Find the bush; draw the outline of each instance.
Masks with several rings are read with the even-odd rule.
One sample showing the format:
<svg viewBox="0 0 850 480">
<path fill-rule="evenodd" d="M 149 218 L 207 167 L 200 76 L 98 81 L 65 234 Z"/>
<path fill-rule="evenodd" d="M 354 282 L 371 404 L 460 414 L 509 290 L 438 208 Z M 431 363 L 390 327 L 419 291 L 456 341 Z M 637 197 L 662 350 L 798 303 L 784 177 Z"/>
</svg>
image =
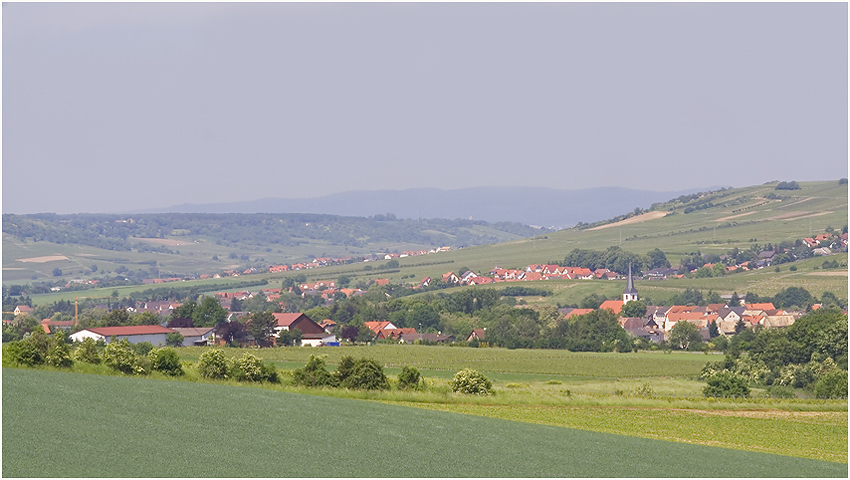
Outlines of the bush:
<svg viewBox="0 0 850 480">
<path fill-rule="evenodd" d="M 45 363 L 55 367 L 62 367 L 69 368 L 73 363 L 71 356 L 70 345 L 65 342 L 65 333 L 59 330 L 48 342 L 48 349 L 45 358 Z"/>
<path fill-rule="evenodd" d="M 102 353 L 103 361 L 106 365 L 113 369 L 126 374 L 147 374 L 150 370 L 150 361 L 145 357 L 139 357 L 128 340 L 124 339 L 118 341 L 113 341 L 108 344 Z"/>
<path fill-rule="evenodd" d="M 848 372 L 841 369 L 836 369 L 826 373 L 815 383 L 814 392 L 817 398 L 846 398 L 848 395 Z"/>
<path fill-rule="evenodd" d="M 197 369 L 200 375 L 205 378 L 216 379 L 224 379 L 229 377 L 229 366 L 223 350 L 219 349 L 212 349 L 201 354 L 198 361 Z"/>
<path fill-rule="evenodd" d="M 296 385 L 315 387 L 329 386 L 334 387 L 339 386 L 339 377 L 328 372 L 325 367 L 325 356 L 318 357 L 311 355 L 304 367 L 293 371 L 293 380 Z"/>
<path fill-rule="evenodd" d="M 710 377 L 707 380 L 708 385 L 704 388 L 703 393 L 705 397 L 727 397 L 746 398 L 751 394 L 745 378 L 739 374 L 729 371 L 722 371 Z"/>
<path fill-rule="evenodd" d="M 476 370 L 468 369 L 463 369 L 455 374 L 450 384 L 451 392 L 458 393 L 484 395 L 492 394 L 492 383 L 482 374 Z"/>
<path fill-rule="evenodd" d="M 76 348 L 73 353 L 73 358 L 78 361 L 93 364 L 99 364 L 101 360 L 99 349 L 93 338 L 86 338 Z"/>
<path fill-rule="evenodd" d="M 150 342 L 140 342 L 135 344 L 131 344 L 133 350 L 137 355 L 144 356 L 148 355 L 154 348 L 153 344 Z"/>
<path fill-rule="evenodd" d="M 780 399 L 789 399 L 797 397 L 793 388 L 785 386 L 773 385 L 768 387 L 766 391 L 764 396 L 769 398 Z"/>
<path fill-rule="evenodd" d="M 367 390 L 384 390 L 389 388 L 389 384 L 386 376 L 383 371 L 383 367 L 374 360 L 363 358 L 355 362 L 353 368 L 345 378 L 340 377 L 340 385 L 345 388 Z"/>
<path fill-rule="evenodd" d="M 152 369 L 172 376 L 179 376 L 184 374 L 178 354 L 173 348 L 158 348 L 152 350 L 149 354 Z"/>
<path fill-rule="evenodd" d="M 10 342 L 3 350 L 8 360 L 12 363 L 25 366 L 32 366 L 44 364 L 49 348 L 48 340 L 42 329 L 35 329 L 27 336 L 19 341 Z"/>
<path fill-rule="evenodd" d="M 413 389 L 417 389 L 421 387 L 421 373 L 414 367 L 410 367 L 404 366 L 398 377 L 398 387 L 400 390 Z"/>
<path fill-rule="evenodd" d="M 234 358 L 231 362 L 231 376 L 237 380 L 241 381 L 264 382 L 278 382 L 278 377 L 276 368 L 271 363 L 264 363 L 262 359 L 250 353 L 247 352 L 238 358 Z"/>
</svg>

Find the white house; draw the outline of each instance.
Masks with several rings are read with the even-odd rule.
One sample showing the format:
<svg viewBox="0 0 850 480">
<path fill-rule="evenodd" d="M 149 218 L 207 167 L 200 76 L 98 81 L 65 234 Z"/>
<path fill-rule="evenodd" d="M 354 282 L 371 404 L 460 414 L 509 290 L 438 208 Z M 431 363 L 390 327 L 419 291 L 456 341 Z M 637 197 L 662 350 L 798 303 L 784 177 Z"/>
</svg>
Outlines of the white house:
<svg viewBox="0 0 850 480">
<path fill-rule="evenodd" d="M 87 338 L 92 338 L 96 341 L 103 340 L 108 344 L 113 336 L 119 340 L 126 339 L 131 343 L 135 344 L 145 342 L 149 342 L 155 346 L 165 346 L 167 334 L 175 331 L 172 329 L 156 325 L 141 325 L 139 326 L 124 326 L 92 328 L 86 329 L 73 334 L 69 337 L 76 342 L 80 342 Z"/>
</svg>

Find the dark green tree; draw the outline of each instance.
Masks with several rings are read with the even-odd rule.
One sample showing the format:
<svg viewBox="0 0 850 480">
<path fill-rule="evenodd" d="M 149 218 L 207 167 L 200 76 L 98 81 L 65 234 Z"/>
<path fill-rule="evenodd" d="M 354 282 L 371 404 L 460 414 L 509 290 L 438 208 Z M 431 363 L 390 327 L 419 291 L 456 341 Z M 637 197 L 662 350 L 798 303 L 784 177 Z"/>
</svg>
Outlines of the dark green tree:
<svg viewBox="0 0 850 480">
<path fill-rule="evenodd" d="M 222 307 L 217 299 L 213 297 L 204 297 L 200 304 L 195 307 L 192 316 L 193 323 L 197 327 L 211 327 L 218 326 L 225 322 L 227 315 L 227 311 Z"/>
<path fill-rule="evenodd" d="M 251 315 L 247 325 L 248 331 L 254 339 L 258 346 L 263 346 L 267 343 L 269 338 L 274 334 L 275 327 L 277 326 L 277 321 L 272 313 L 268 312 L 259 312 Z"/>
</svg>

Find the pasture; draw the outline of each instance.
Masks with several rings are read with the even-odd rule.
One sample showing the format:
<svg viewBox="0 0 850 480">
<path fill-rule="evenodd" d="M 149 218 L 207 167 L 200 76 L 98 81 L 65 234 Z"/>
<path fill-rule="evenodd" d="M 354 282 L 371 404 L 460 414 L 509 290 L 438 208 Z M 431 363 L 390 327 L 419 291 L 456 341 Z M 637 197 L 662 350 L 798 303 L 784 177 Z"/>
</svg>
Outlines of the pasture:
<svg viewBox="0 0 850 480">
<path fill-rule="evenodd" d="M 86 375 L 40 370 L 3 368 L 3 477 L 524 477 L 847 477 L 847 464 L 597 432 L 555 426 L 348 399 L 299 394 L 269 389 L 113 376 Z"/>
</svg>

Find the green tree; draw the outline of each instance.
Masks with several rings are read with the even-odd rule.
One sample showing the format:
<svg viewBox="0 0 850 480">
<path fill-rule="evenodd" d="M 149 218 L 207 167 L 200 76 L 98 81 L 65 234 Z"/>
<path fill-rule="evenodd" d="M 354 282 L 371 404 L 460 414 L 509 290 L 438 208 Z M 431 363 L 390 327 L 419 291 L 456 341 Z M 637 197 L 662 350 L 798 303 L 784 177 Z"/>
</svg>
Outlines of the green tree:
<svg viewBox="0 0 850 480">
<path fill-rule="evenodd" d="M 339 378 L 327 371 L 325 361 L 326 356 L 318 356 L 311 355 L 304 367 L 293 371 L 293 383 L 297 385 L 312 387 L 321 387 L 325 386 L 334 387 L 339 386 Z"/>
<path fill-rule="evenodd" d="M 339 276 L 337 282 L 336 281 L 336 286 L 340 288 L 345 288 L 349 286 L 351 281 L 351 276 L 343 274 Z"/>
<path fill-rule="evenodd" d="M 381 365 L 371 359 L 362 358 L 354 363 L 346 373 L 345 378 L 340 375 L 340 385 L 345 388 L 365 390 L 385 390 L 389 388 L 389 383 Z"/>
<path fill-rule="evenodd" d="M 182 346 L 185 339 L 183 335 L 178 332 L 174 331 L 175 332 L 169 332 L 166 336 L 166 345 L 173 347 L 177 347 Z"/>
<path fill-rule="evenodd" d="M 649 269 L 663 268 L 670 268 L 671 265 L 665 254 L 660 250 L 660 249 L 656 248 L 647 253 L 648 261 L 649 259 L 648 266 Z"/>
<path fill-rule="evenodd" d="M 195 307 L 192 316 L 193 324 L 197 327 L 211 327 L 218 326 L 225 322 L 227 315 L 227 311 L 222 307 L 217 299 L 213 297 L 205 297 L 200 304 Z"/>
<path fill-rule="evenodd" d="M 125 326 L 130 324 L 130 317 L 129 313 L 125 310 L 120 308 L 111 311 L 104 318 L 107 327 L 116 326 Z"/>
<path fill-rule="evenodd" d="M 84 339 L 77 347 L 74 351 L 73 358 L 78 361 L 94 364 L 99 364 L 101 361 L 100 353 L 97 344 L 94 339 L 89 337 Z"/>
<path fill-rule="evenodd" d="M 702 336 L 696 326 L 689 322 L 685 321 L 678 321 L 673 327 L 670 332 L 669 338 L 669 342 L 676 347 L 682 350 L 686 350 L 693 345 L 702 342 Z"/>
<path fill-rule="evenodd" d="M 277 325 L 277 321 L 272 313 L 268 312 L 253 313 L 249 322 L 247 323 L 249 332 L 259 346 L 261 346 L 266 343 L 268 338 L 272 336 Z"/>
<path fill-rule="evenodd" d="M 646 303 L 641 300 L 631 301 L 625 303 L 620 313 L 620 316 L 627 317 L 636 317 L 643 318 L 646 314 L 647 307 Z"/>
<path fill-rule="evenodd" d="M 404 366 L 398 377 L 398 388 L 401 390 L 411 389 L 416 390 L 420 388 L 422 384 L 421 373 L 414 367 Z"/>
</svg>

